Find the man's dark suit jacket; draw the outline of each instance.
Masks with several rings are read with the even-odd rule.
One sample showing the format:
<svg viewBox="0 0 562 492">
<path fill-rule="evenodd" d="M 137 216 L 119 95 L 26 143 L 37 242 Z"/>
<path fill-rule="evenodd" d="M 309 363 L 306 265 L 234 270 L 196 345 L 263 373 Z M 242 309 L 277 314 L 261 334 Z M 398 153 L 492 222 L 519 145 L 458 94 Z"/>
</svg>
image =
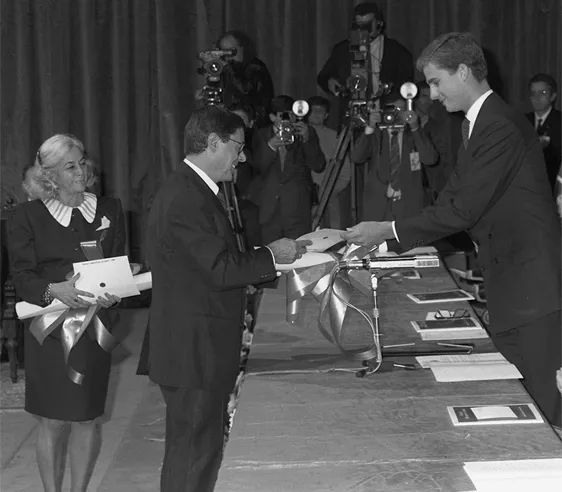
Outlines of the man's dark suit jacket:
<svg viewBox="0 0 562 492">
<path fill-rule="evenodd" d="M 149 378 L 160 385 L 225 392 L 231 391 L 239 371 L 242 326 L 246 286 L 275 279 L 276 273 L 271 253 L 266 247 L 240 254 L 226 213 L 219 200 L 203 180 L 186 163 L 181 163 L 178 170 L 171 174 L 162 186 L 155 199 L 148 220 L 148 257 L 152 273 L 153 284 L 149 323 Z"/>
<path fill-rule="evenodd" d="M 361 220 L 366 221 L 382 221 L 409 217 L 419 214 L 424 205 L 424 192 L 422 178 L 423 167 L 437 164 L 438 156 L 436 149 L 422 129 L 412 132 L 406 126 L 402 138 L 401 161 L 394 188 L 402 192 L 401 199 L 392 203 L 392 207 L 389 206 L 389 200 L 386 196 L 390 177 L 390 138 L 388 130 L 376 128 L 371 135 L 362 134 L 358 139 L 350 156 L 352 162 L 357 163 L 367 162 L 366 180 L 363 191 L 363 212 Z M 419 167 L 412 169 L 411 152 L 419 152 Z"/>
<path fill-rule="evenodd" d="M 537 129 L 539 135 L 548 135 L 550 138 L 550 142 L 543 150 L 548 177 L 550 184 L 554 192 L 557 177 L 560 169 L 562 157 L 561 141 L 562 139 L 562 116 L 560 111 L 553 108 L 550 113 L 539 129 Z M 534 127 L 535 123 L 535 116 L 533 112 L 527 113 L 527 117 Z"/>
<path fill-rule="evenodd" d="M 380 79 L 382 83 L 392 83 L 394 91 L 398 91 L 403 83 L 409 81 L 413 81 L 413 71 L 414 67 L 411 53 L 406 48 L 396 41 L 385 37 L 383 54 L 380 72 Z M 350 76 L 352 56 L 350 52 L 349 43 L 347 39 L 335 45 L 330 56 L 317 76 L 317 83 L 324 91 L 329 92 L 328 84 L 329 78 L 336 78 L 344 87 L 346 84 L 346 79 Z"/>
<path fill-rule="evenodd" d="M 497 94 L 491 94 L 485 101 L 476 119 L 467 149 L 461 145 L 456 166 L 434 206 L 426 208 L 418 217 L 396 221 L 395 226 L 401 247 L 410 249 L 462 230 L 468 230 L 479 247 L 478 257 L 482 265 L 492 333 L 499 333 L 536 320 L 561 308 L 561 230 L 546 174 L 543 154 L 534 129 L 523 115 L 509 106 Z"/>
<path fill-rule="evenodd" d="M 254 193 L 253 200 L 259 207 L 260 224 L 264 224 L 271 220 L 275 213 L 279 201 L 281 205 L 281 213 L 288 223 L 295 223 L 295 230 L 302 229 L 294 239 L 311 230 L 311 188 L 312 184 L 311 171 L 322 172 L 326 165 L 325 157 L 321 149 L 318 137 L 314 129 L 309 126 L 309 139 L 305 144 L 298 140 L 293 144 L 287 146 L 287 153 L 282 170 L 279 152 L 272 151 L 267 142 L 273 137 L 273 127 L 260 129 L 253 137 L 253 164 L 258 174 L 259 186 L 254 186 Z"/>
</svg>

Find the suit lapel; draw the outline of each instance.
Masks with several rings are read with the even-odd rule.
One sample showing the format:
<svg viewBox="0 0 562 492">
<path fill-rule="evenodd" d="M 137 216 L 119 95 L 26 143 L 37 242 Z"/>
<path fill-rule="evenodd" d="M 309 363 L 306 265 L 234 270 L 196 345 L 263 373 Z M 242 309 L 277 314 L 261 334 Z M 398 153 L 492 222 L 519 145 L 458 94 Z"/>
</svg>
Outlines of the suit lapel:
<svg viewBox="0 0 562 492">
<path fill-rule="evenodd" d="M 214 220 L 220 236 L 222 237 L 230 243 L 236 244 L 235 237 L 230 222 L 227 211 L 219 199 L 197 173 L 194 172 L 186 163 L 180 168 L 182 172 L 186 177 L 200 192 L 205 198 L 210 207 L 213 211 Z"/>
</svg>

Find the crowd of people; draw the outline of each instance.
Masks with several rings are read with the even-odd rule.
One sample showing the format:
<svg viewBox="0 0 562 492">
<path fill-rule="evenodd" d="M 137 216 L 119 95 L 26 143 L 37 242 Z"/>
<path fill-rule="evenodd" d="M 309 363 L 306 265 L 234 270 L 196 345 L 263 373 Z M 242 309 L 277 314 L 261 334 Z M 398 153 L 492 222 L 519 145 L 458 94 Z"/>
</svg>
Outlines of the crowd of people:
<svg viewBox="0 0 562 492">
<path fill-rule="evenodd" d="M 385 36 L 383 15 L 376 4 L 369 2 L 356 6 L 355 23 L 370 30 L 369 91 L 390 88 L 377 104 L 370 105 L 364 126 L 354 130 L 355 144 L 344 162 L 327 206 L 323 225 L 348 230 L 342 237 L 350 243 L 374 247 L 386 241 L 392 250 L 403 251 L 467 230 L 482 266 L 490 316 L 489 334 L 499 351 L 522 372 L 524 385 L 552 426 L 561 427 L 561 359 L 561 232 L 555 197 L 561 194 L 560 112 L 554 108 L 558 84 L 550 75 L 538 74 L 529 79 L 529 99 L 534 111 L 526 115 L 518 113 L 489 88 L 484 52 L 469 33 L 450 33 L 439 37 L 425 48 L 415 64 L 426 80 L 418 82 L 414 108 L 409 109 L 398 88 L 415 77 L 412 56 L 402 44 Z M 224 106 L 203 104 L 191 114 L 184 131 L 184 161 L 165 181 L 154 200 L 148 220 L 147 253 L 153 280 L 146 365 L 150 379 L 160 386 L 166 406 L 166 445 L 161 477 L 162 492 L 213 491 L 221 463 L 227 403 L 238 373 L 246 286 L 274 282 L 277 264 L 292 263 L 306 252 L 307 242 L 296 240 L 312 229 L 312 214 L 336 148 L 338 132 L 325 124 L 332 108 L 328 97 L 314 95 L 308 99 L 309 112 L 304 119 L 292 113 L 294 98 L 274 92 L 274 82 L 247 35 L 229 30 L 216 44 L 221 50 L 237 49 L 224 70 Z M 86 260 L 84 242 L 95 242 L 105 258 L 125 254 L 125 231 L 120 200 L 87 192 L 96 177 L 82 142 L 72 135 L 55 135 L 41 144 L 33 164 L 24 171 L 23 185 L 30 200 L 17 208 L 10 232 L 11 271 L 18 295 L 27 302 L 44 306 L 56 299 L 68 306 L 67 318 L 86 312 L 94 301 L 97 318 L 110 332 L 113 306 L 121 301 L 111 294 L 87 301 L 93 294 L 77 289 L 71 264 Z M 65 360 L 63 322 L 40 341 L 26 328 L 26 410 L 40 419 L 36 458 L 46 492 L 60 492 L 68 440 L 73 492 L 86 491 L 99 448 L 99 419 L 105 408 L 111 356 L 89 327 Z M 319 86 L 332 95 L 345 94 L 351 64 L 348 40 L 336 45 L 317 78 Z M 241 253 L 221 199 L 218 183 L 236 180 L 249 249 Z M 352 166 L 361 166 L 358 224 L 347 223 Z M 279 130 L 285 122 L 292 128 L 289 137 Z M 393 113 L 393 124 L 385 125 L 385 111 Z M 82 378 L 69 376 L 69 366 Z"/>
</svg>

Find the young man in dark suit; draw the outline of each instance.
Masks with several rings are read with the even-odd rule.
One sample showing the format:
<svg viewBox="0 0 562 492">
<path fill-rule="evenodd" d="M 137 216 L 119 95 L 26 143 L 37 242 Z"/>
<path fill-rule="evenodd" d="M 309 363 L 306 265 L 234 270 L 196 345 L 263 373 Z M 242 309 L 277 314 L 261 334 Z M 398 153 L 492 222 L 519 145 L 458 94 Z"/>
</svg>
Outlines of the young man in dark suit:
<svg viewBox="0 0 562 492">
<path fill-rule="evenodd" d="M 457 164 L 434 206 L 425 208 L 419 216 L 391 222 L 362 222 L 343 235 L 349 242 L 370 246 L 381 244 L 384 240 L 397 239 L 404 250 L 423 245 L 450 234 L 464 230 L 468 230 L 478 247 L 478 256 L 482 266 L 490 319 L 489 332 L 499 351 L 520 370 L 524 378 L 523 383 L 551 424 L 561 427 L 561 399 L 556 387 L 556 370 L 562 366 L 561 345 L 561 230 L 547 177 L 542 150 L 533 128 L 524 116 L 513 109 L 491 90 L 486 80 L 487 67 L 480 47 L 469 33 L 449 33 L 434 40 L 423 52 L 417 62 L 431 88 L 431 97 L 440 101 L 449 112 L 464 111 L 466 116 L 462 126 L 463 142 L 459 151 Z"/>
<path fill-rule="evenodd" d="M 292 240 L 282 239 L 264 247 L 244 253 L 238 251 L 236 238 L 231 229 L 228 216 L 217 196 L 219 182 L 232 180 L 235 166 L 244 159 L 244 123 L 238 115 L 214 105 L 195 110 L 185 128 L 184 141 L 185 160 L 167 179 L 156 196 L 148 220 L 148 256 L 153 278 L 152 301 L 149 320 L 148 369 L 150 379 L 160 385 L 166 405 L 166 446 L 161 478 L 161 492 L 213 491 L 221 461 L 227 402 L 239 371 L 242 327 L 246 286 L 276 279 L 275 263 L 291 263 L 306 251 L 306 247 Z"/>
<path fill-rule="evenodd" d="M 554 108 L 553 106 L 557 96 L 557 85 L 555 79 L 549 75 L 540 73 L 532 77 L 529 82 L 529 97 L 534 111 L 526 115 L 535 128 L 542 146 L 546 164 L 549 181 L 554 192 L 556 181 L 560 167 L 562 155 L 561 146 L 562 133 L 561 118 L 561 112 Z"/>
</svg>

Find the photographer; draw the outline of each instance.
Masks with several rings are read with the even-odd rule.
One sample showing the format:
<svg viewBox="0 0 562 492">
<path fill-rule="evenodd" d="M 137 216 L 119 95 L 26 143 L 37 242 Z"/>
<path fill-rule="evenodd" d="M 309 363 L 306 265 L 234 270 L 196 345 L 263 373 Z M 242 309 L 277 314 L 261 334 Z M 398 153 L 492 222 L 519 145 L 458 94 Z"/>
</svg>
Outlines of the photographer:
<svg viewBox="0 0 562 492">
<path fill-rule="evenodd" d="M 217 44 L 217 49 L 226 51 L 231 50 L 236 50 L 235 55 L 222 57 L 225 65 L 221 75 L 220 86 L 222 90 L 222 102 L 228 107 L 235 105 L 244 106 L 251 106 L 256 116 L 255 125 L 259 128 L 268 125 L 267 109 L 274 94 L 272 78 L 264 62 L 257 58 L 254 43 L 245 33 L 235 30 L 225 32 Z M 202 90 L 198 90 L 195 96 L 196 100 L 202 100 L 204 95 Z"/>
<path fill-rule="evenodd" d="M 435 165 L 438 161 L 438 153 L 428 137 L 421 128 L 419 115 L 414 111 L 406 110 L 406 102 L 398 96 L 390 94 L 382 112 L 378 105 L 370 111 L 368 124 L 363 134 L 358 139 L 351 155 L 351 161 L 358 164 L 368 161 L 363 196 L 363 216 L 360 220 L 379 221 L 410 217 L 418 213 L 424 207 L 424 193 L 422 177 L 422 166 Z"/>
<path fill-rule="evenodd" d="M 396 41 L 385 36 L 384 31 L 385 24 L 382 13 L 375 3 L 369 2 L 357 5 L 354 11 L 357 27 L 364 27 L 369 26 L 371 30 L 369 50 L 371 55 L 367 57 L 367 71 L 372 74 L 370 82 L 373 94 L 377 91 L 381 84 L 388 83 L 397 90 L 404 82 L 413 80 L 413 66 L 412 55 L 406 48 Z M 330 56 L 317 77 L 317 83 L 325 91 L 337 96 L 345 86 L 351 71 L 351 66 L 354 56 L 350 49 L 350 40 L 345 40 L 334 46 Z"/>
<path fill-rule="evenodd" d="M 294 102 L 294 98 L 284 95 L 273 98 L 269 117 L 272 126 L 259 130 L 254 136 L 253 142 L 254 156 L 253 163 L 261 179 L 261 186 L 252 200 L 259 205 L 259 216 L 261 228 L 262 241 L 268 242 L 272 238 L 288 237 L 295 239 L 306 233 L 311 231 L 311 171 L 322 172 L 326 164 L 315 130 L 302 121 L 297 121 L 291 110 Z M 293 130 L 292 138 L 280 131 L 282 125 Z"/>
</svg>

